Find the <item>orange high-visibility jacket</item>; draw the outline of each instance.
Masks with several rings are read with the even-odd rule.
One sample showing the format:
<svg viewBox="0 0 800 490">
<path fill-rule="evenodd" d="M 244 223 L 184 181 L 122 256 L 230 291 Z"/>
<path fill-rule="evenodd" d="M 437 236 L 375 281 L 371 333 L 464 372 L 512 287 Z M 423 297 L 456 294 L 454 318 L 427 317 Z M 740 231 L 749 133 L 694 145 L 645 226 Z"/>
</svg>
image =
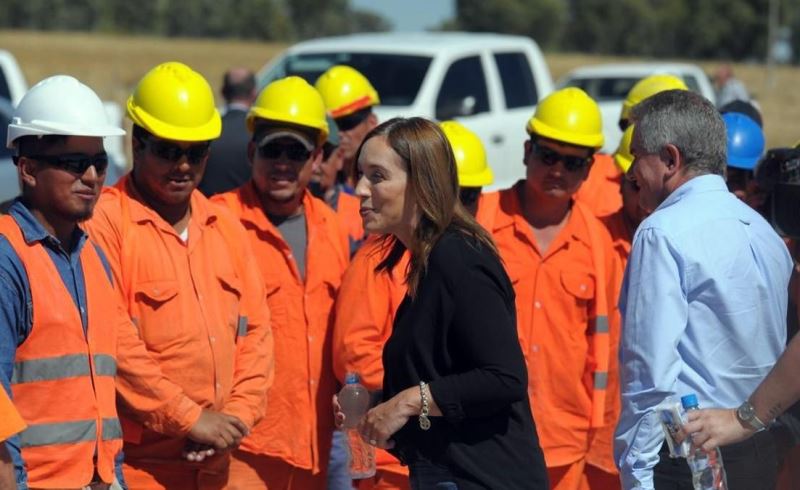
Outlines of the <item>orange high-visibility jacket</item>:
<svg viewBox="0 0 800 490">
<path fill-rule="evenodd" d="M 622 199 L 620 189 L 623 175 L 615 163 L 611 155 L 597 153 L 587 178 L 576 194 L 575 199 L 584 203 L 595 216 L 606 216 L 619 210 L 622 206 Z"/>
<path fill-rule="evenodd" d="M 360 214 L 360 201 L 357 197 L 343 192 L 339 192 L 336 213 L 344 230 L 347 232 L 351 242 L 358 242 L 364 239 L 364 233 L 362 220 Z"/>
<path fill-rule="evenodd" d="M 0 443 L 20 432 L 27 426 L 10 399 L 5 389 L 0 389 L 0 413 L 4 416 L 0 420 Z"/>
<path fill-rule="evenodd" d="M 607 232 L 590 211 L 578 201 L 573 201 L 572 212 L 566 224 L 544 254 L 540 254 L 531 226 L 523 216 L 518 194 L 522 181 L 510 189 L 502 191 L 492 233 L 515 289 L 517 310 L 518 333 L 529 371 L 529 395 L 547 465 L 551 467 L 568 465 L 585 457 L 589 448 L 592 430 L 617 423 L 614 396 L 607 396 L 607 386 L 618 384 L 617 346 L 619 335 L 618 315 L 611 314 L 621 271 Z"/>
<path fill-rule="evenodd" d="M 264 397 L 273 373 L 273 349 L 266 292 L 242 226 L 228 210 L 211 203 L 198 191 L 192 192 L 187 244 L 154 210 L 144 205 L 128 174 L 114 187 L 104 189 L 91 220 L 86 225 L 87 231 L 106 251 L 119 294 L 138 330 L 140 340 L 121 350 L 118 392 L 123 402 L 119 407 L 124 429 L 126 459 L 187 464 L 182 456 L 185 435 L 197 421 L 203 408 L 234 415 L 250 428 L 261 418 L 265 409 Z"/>
<path fill-rule="evenodd" d="M 240 448 L 245 451 L 280 458 L 293 466 L 318 472 L 327 465 L 333 428 L 331 400 L 337 385 L 332 369 L 331 340 L 333 325 L 333 305 L 349 260 L 348 238 L 333 210 L 306 190 L 302 202 L 306 221 L 307 237 L 305 283 L 300 275 L 290 247 L 262 210 L 256 189 L 251 181 L 234 191 L 214 196 L 214 200 L 225 204 L 240 219 L 247 231 L 248 238 L 257 258 L 257 264 L 266 284 L 275 341 L 276 374 L 274 383 L 268 393 L 270 405 L 264 418 L 243 441 Z"/>
<path fill-rule="evenodd" d="M 39 242 L 27 243 L 16 221 L 9 215 L 0 218 L 0 234 L 5 236 L 19 257 L 29 278 L 34 315 L 30 334 L 16 350 L 11 383 L 12 395 L 20 414 L 28 426 L 20 435 L 21 457 L 25 461 L 29 485 L 38 488 L 80 488 L 92 482 L 95 471 L 104 482 L 111 483 L 114 476 L 114 459 L 122 447 L 122 432 L 117 415 L 115 393 L 118 311 L 116 303 L 104 299 L 114 295 L 113 287 L 93 243 L 87 241 L 81 250 L 80 261 L 85 279 L 88 324 L 85 333 L 80 315 L 51 258 Z"/>
</svg>

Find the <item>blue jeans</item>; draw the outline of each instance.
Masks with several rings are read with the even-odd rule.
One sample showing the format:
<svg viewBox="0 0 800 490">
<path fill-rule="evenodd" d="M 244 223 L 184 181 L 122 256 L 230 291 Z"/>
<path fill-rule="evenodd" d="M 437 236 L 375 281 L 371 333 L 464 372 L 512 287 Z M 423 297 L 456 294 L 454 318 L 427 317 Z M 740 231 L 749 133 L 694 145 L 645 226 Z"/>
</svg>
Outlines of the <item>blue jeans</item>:
<svg viewBox="0 0 800 490">
<path fill-rule="evenodd" d="M 339 430 L 335 430 L 333 434 L 327 478 L 328 484 L 327 490 L 352 490 L 353 486 L 353 481 L 350 477 L 348 456 L 347 441 L 345 434 Z"/>
<path fill-rule="evenodd" d="M 416 461 L 409 464 L 409 477 L 412 490 L 459 490 L 451 473 L 447 468 L 435 465 L 427 461 Z"/>
</svg>

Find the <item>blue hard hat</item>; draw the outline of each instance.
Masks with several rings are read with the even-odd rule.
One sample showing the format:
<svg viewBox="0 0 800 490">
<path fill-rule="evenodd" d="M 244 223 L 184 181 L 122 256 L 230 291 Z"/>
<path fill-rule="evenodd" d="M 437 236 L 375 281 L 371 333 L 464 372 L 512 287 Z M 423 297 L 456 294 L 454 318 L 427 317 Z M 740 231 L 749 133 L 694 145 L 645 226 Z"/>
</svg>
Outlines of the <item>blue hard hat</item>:
<svg viewBox="0 0 800 490">
<path fill-rule="evenodd" d="M 748 170 L 753 170 L 763 153 L 765 146 L 764 133 L 760 126 L 748 116 L 740 113 L 730 112 L 722 115 L 726 128 L 727 138 L 728 166 Z"/>
</svg>

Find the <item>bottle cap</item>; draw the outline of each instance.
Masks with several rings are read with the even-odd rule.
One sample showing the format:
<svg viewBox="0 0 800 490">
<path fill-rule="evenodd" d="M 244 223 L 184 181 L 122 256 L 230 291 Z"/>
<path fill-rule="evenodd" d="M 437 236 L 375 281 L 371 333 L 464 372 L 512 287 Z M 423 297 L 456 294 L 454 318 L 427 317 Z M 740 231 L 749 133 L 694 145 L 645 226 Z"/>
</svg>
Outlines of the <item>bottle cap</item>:
<svg viewBox="0 0 800 490">
<path fill-rule="evenodd" d="M 684 409 L 696 408 L 700 407 L 698 401 L 696 394 L 689 394 L 681 397 L 681 402 Z"/>
<path fill-rule="evenodd" d="M 359 375 L 356 373 L 352 372 L 348 372 L 345 377 L 345 384 L 358 384 L 359 382 Z"/>
</svg>

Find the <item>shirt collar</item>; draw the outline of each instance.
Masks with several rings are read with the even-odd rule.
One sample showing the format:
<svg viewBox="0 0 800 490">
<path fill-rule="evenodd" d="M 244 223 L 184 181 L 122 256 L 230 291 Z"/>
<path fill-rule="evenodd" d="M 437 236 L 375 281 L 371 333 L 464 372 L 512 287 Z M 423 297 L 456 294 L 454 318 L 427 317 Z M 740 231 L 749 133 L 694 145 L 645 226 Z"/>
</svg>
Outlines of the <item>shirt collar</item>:
<svg viewBox="0 0 800 490">
<path fill-rule="evenodd" d="M 699 176 L 693 177 L 684 183 L 671 193 L 656 209 L 656 211 L 670 206 L 678 202 L 689 194 L 693 194 L 719 191 L 728 192 L 727 186 L 722 176 L 714 174 L 705 174 Z"/>
<path fill-rule="evenodd" d="M 525 179 L 518 181 L 513 187 L 501 192 L 500 203 L 498 207 L 498 214 L 494 222 L 494 231 L 500 230 L 506 227 L 514 225 L 527 227 L 527 229 L 531 229 L 530 224 L 526 221 L 522 212 L 522 204 L 519 197 L 521 191 L 521 187 L 525 185 Z M 570 216 L 563 232 L 569 233 L 571 237 L 583 242 L 591 246 L 591 242 L 585 225 L 581 226 L 576 220 L 584 220 L 583 216 L 578 217 Z M 582 213 L 573 198 L 573 205 L 571 211 L 573 215 Z"/>
<path fill-rule="evenodd" d="M 251 180 L 238 190 L 243 209 L 241 219 L 249 222 L 258 227 L 263 229 L 273 227 L 262 208 L 254 182 Z M 320 207 L 328 207 L 322 200 L 315 198 L 306 188 L 303 192 L 302 202 L 304 214 L 309 228 L 324 223 L 326 218 Z"/>
<path fill-rule="evenodd" d="M 133 221 L 140 222 L 151 221 L 155 223 L 166 223 L 157 212 L 148 206 L 143 199 L 140 193 L 133 184 L 132 173 L 128 172 L 115 186 L 122 192 L 135 201 L 135 205 L 130 206 L 130 216 Z M 211 206 L 206 198 L 195 188 L 190 197 L 191 220 L 202 226 L 207 225 L 217 219 L 217 211 L 215 206 Z"/>
<path fill-rule="evenodd" d="M 43 242 L 63 248 L 61 242 L 47 231 L 42 224 L 27 207 L 20 198 L 15 199 L 8 212 L 14 219 L 20 228 L 24 239 L 27 244 L 38 242 Z M 86 233 L 78 226 L 76 226 L 73 234 L 76 245 L 72 253 L 79 253 L 87 237 Z"/>
</svg>

